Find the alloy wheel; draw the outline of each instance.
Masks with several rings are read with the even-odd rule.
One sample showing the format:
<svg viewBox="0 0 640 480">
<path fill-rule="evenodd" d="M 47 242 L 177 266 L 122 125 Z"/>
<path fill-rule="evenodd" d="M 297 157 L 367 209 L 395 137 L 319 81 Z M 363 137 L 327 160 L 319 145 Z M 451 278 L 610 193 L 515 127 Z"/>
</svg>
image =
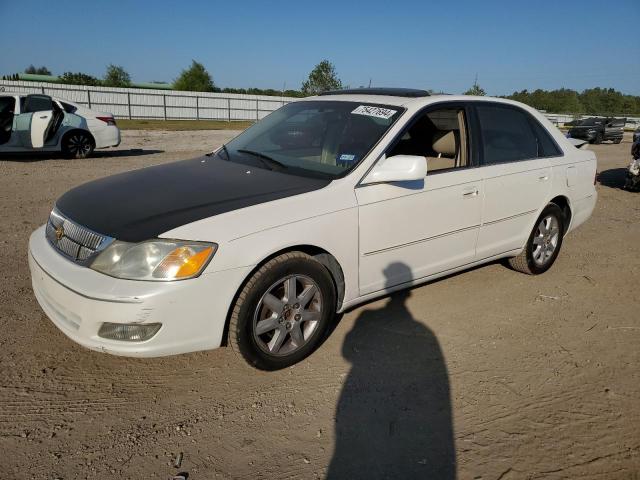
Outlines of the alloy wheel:
<svg viewBox="0 0 640 480">
<path fill-rule="evenodd" d="M 316 282 L 307 276 L 299 275 L 291 275 L 277 281 L 269 287 L 258 303 L 254 314 L 252 331 L 254 339 L 259 348 L 269 355 L 284 356 L 291 354 L 307 344 L 317 329 L 322 316 L 323 301 L 321 291 Z"/>
<path fill-rule="evenodd" d="M 67 148 L 70 153 L 74 156 L 79 157 L 77 156 L 85 157 L 90 153 L 91 149 L 91 142 L 89 138 L 85 135 L 79 134 L 74 134 L 68 139 Z"/>
<path fill-rule="evenodd" d="M 545 265 L 552 257 L 558 245 L 560 237 L 560 231 L 558 219 L 553 215 L 548 215 L 540 221 L 533 239 L 533 249 L 532 256 L 535 263 L 540 266 Z"/>
</svg>

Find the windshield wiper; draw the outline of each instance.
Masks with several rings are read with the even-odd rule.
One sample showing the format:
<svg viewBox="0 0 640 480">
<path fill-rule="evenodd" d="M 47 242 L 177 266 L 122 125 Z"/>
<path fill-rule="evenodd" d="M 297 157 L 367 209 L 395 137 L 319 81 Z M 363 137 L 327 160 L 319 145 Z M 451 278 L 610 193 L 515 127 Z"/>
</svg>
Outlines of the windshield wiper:
<svg viewBox="0 0 640 480">
<path fill-rule="evenodd" d="M 274 166 L 280 169 L 287 169 L 288 166 L 274 159 L 269 156 L 262 153 L 250 150 L 241 149 L 236 150 L 241 153 L 244 153 L 252 155 L 260 159 L 263 164 L 264 165 L 271 170 L 275 170 Z"/>
<path fill-rule="evenodd" d="M 225 152 L 228 161 L 230 159 L 229 154 L 227 148 L 225 144 L 223 144 L 220 149 L 212 151 L 212 152 L 206 154 L 206 156 L 213 156 L 213 155 L 218 153 L 221 150 Z"/>
</svg>

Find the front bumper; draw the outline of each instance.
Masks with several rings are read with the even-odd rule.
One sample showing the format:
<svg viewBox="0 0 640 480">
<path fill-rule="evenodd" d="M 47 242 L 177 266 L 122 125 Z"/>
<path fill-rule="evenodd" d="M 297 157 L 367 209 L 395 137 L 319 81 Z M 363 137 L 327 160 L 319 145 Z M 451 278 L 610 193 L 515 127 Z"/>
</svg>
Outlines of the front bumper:
<svg viewBox="0 0 640 480">
<path fill-rule="evenodd" d="M 89 349 L 119 355 L 143 357 L 162 356 L 216 348 L 221 345 L 228 310 L 237 290 L 252 267 L 246 267 L 204 274 L 197 278 L 174 282 L 149 282 L 116 279 L 75 264 L 64 258 L 53 249 L 45 238 L 44 227 L 40 227 L 31 236 L 29 243 L 29 263 L 34 294 L 44 312 L 61 331 L 71 339 Z M 162 327 L 151 339 L 140 342 L 134 342 L 111 340 L 99 337 L 98 332 L 103 322 L 120 323 L 161 323 Z"/>
</svg>

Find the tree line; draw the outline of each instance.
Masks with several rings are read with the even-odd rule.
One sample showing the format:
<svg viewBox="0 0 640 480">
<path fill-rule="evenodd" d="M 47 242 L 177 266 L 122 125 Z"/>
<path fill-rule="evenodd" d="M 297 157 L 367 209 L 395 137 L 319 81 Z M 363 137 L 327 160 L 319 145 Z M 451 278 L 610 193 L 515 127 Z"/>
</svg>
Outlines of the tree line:
<svg viewBox="0 0 640 480">
<path fill-rule="evenodd" d="M 126 87 L 131 86 L 131 78 L 128 72 L 121 66 L 109 64 L 106 69 L 105 75 L 101 79 L 91 75 L 80 72 L 65 72 L 57 78 L 59 83 L 78 85 L 91 86 Z M 24 74 L 30 74 L 50 76 L 52 75 L 51 71 L 45 66 L 37 67 L 31 65 L 24 70 Z M 2 75 L 2 80 L 18 80 L 20 79 L 18 74 Z"/>
<path fill-rule="evenodd" d="M 537 89 L 533 91 L 523 90 L 504 97 L 521 102 L 549 113 L 560 113 L 574 115 L 640 115 L 640 96 L 628 95 L 611 88 L 595 87 L 581 92 L 564 88 L 553 90 Z M 302 97 L 319 94 L 326 91 L 346 88 L 338 76 L 335 66 L 328 60 L 324 59 L 313 68 L 298 90 L 294 89 L 283 90 L 252 88 L 220 88 L 215 84 L 212 76 L 201 62 L 193 60 L 190 66 L 180 72 L 172 85 L 174 90 L 183 91 L 212 92 L 275 96 Z M 128 72 L 121 66 L 109 64 L 102 79 L 80 72 L 65 72 L 58 78 L 61 83 L 96 86 L 126 87 L 131 86 L 131 78 Z M 37 67 L 31 65 L 25 69 L 25 73 L 45 75 L 52 75 L 46 66 Z M 466 95 L 486 95 L 485 90 L 479 86 L 476 80 L 471 88 L 462 94 Z M 7 79 L 18 79 L 16 75 L 10 75 Z"/>
<path fill-rule="evenodd" d="M 561 113 L 577 115 L 583 114 L 592 115 L 640 115 L 640 96 L 628 95 L 622 93 L 611 88 L 597 88 L 585 89 L 581 92 L 569 89 L 546 90 L 538 89 L 534 91 L 522 90 L 506 97 L 529 105 L 537 109 L 552 113 Z"/>
</svg>

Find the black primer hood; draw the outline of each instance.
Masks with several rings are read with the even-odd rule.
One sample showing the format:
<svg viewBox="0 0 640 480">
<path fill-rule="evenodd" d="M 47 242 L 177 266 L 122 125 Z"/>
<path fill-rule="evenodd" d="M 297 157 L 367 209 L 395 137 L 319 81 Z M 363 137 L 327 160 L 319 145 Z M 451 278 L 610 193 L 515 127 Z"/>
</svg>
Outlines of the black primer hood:
<svg viewBox="0 0 640 480">
<path fill-rule="evenodd" d="M 62 214 L 79 224 L 100 233 L 123 241 L 136 242 L 150 239 L 179 226 L 222 213 L 323 188 L 330 180 L 296 176 L 205 156 L 200 158 L 140 169 L 96 180 L 77 187 L 67 192 L 58 199 L 56 206 Z"/>
</svg>

